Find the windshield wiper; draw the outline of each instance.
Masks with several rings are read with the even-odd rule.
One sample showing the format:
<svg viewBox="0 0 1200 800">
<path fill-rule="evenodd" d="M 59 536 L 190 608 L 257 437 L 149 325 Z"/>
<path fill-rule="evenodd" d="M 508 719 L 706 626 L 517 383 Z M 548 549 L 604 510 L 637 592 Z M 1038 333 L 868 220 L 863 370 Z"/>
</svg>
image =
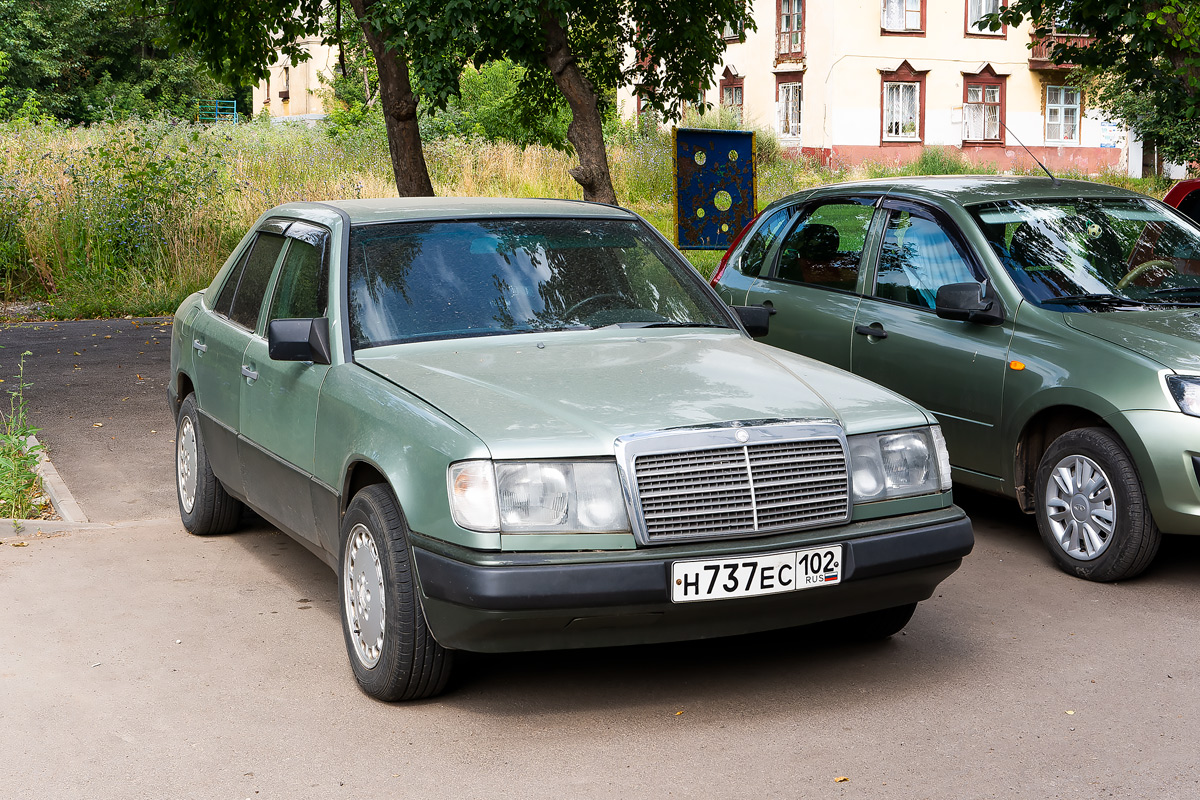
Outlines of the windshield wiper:
<svg viewBox="0 0 1200 800">
<path fill-rule="evenodd" d="M 1135 307 L 1142 306 L 1143 303 L 1123 297 L 1111 294 L 1092 293 L 1094 294 L 1084 294 L 1066 295 L 1039 300 L 1038 302 L 1044 305 L 1081 305 L 1086 306 L 1091 305 L 1104 306 Z"/>
<path fill-rule="evenodd" d="M 1179 287 L 1151 290 L 1150 296 L 1167 298 L 1174 297 L 1195 297 L 1200 298 L 1200 286 L 1192 286 L 1188 287 Z"/>
</svg>

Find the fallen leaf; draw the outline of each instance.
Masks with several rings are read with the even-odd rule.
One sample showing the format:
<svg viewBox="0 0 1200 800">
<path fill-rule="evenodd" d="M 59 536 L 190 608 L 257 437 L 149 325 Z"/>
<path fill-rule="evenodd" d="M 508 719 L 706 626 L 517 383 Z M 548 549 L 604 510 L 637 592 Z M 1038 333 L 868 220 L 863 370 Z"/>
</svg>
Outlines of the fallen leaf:
<svg viewBox="0 0 1200 800">
<path fill-rule="evenodd" d="M 17 542 L 12 544 L 13 547 L 26 547 L 28 546 L 28 542 Z"/>
<path fill-rule="evenodd" d="M 1074 715 L 1076 711 L 1072 710 L 1067 710 L 1065 713 L 1068 715 Z"/>
<path fill-rule="evenodd" d="M 845 776 L 840 776 L 835 778 L 835 782 L 839 783 L 848 782 L 851 780 Z"/>
<path fill-rule="evenodd" d="M 684 710 L 682 710 L 675 712 L 675 714 L 676 716 L 681 715 L 684 713 Z"/>
<path fill-rule="evenodd" d="M 77 351 L 74 351 L 74 355 L 77 356 L 81 355 L 81 353 Z"/>
<path fill-rule="evenodd" d="M 96 422 L 98 423 L 93 423 L 93 427 L 98 428 L 103 427 L 103 423 Z"/>
</svg>

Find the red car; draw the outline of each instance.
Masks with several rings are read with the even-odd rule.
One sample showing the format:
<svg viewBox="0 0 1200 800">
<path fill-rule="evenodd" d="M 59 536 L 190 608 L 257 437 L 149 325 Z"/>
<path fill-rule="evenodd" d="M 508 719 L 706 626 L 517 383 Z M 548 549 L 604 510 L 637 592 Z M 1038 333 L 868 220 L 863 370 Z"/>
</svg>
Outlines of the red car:
<svg viewBox="0 0 1200 800">
<path fill-rule="evenodd" d="M 1200 179 L 1191 179 L 1180 181 L 1165 195 L 1164 202 L 1176 208 L 1186 216 L 1200 224 Z"/>
</svg>

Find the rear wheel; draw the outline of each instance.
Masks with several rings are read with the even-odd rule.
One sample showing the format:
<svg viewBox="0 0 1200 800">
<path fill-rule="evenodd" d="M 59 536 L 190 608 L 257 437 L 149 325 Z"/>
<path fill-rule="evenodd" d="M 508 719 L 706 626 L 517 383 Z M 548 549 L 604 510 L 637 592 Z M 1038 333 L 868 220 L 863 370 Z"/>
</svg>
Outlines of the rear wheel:
<svg viewBox="0 0 1200 800">
<path fill-rule="evenodd" d="M 242 509 L 242 503 L 229 495 L 213 473 L 203 441 L 194 394 L 189 394 L 182 403 L 177 420 L 176 453 L 177 500 L 181 518 L 185 528 L 193 534 L 206 535 L 230 532 L 236 528 Z"/>
<path fill-rule="evenodd" d="M 384 701 L 412 700 L 433 696 L 443 691 L 450 674 L 453 655 L 434 640 L 425 620 L 414 579 L 404 520 L 396 502 L 386 485 L 372 485 L 361 490 L 351 501 L 342 525 L 341 540 L 340 590 L 343 629 L 350 662 L 358 683 L 366 694 Z"/>
<path fill-rule="evenodd" d="M 1115 435 L 1103 428 L 1081 428 L 1064 433 L 1050 445 L 1040 463 L 1037 478 L 1037 519 L 1040 535 L 1061 569 L 1075 576 L 1096 581 L 1113 581 L 1131 578 L 1145 570 L 1157 553 L 1162 536 L 1150 514 L 1140 478 L 1131 458 Z"/>
</svg>

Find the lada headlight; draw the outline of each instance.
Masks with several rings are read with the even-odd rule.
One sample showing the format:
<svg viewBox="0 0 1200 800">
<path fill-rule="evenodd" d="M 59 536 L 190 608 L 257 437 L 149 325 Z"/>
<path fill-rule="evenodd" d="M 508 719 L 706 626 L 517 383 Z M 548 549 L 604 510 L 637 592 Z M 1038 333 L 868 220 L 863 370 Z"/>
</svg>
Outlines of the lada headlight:
<svg viewBox="0 0 1200 800">
<path fill-rule="evenodd" d="M 950 467 L 947 448 L 939 426 L 935 425 L 925 428 L 859 435 L 848 437 L 852 482 L 853 502 L 869 502 L 946 491 L 951 488 Z"/>
<path fill-rule="evenodd" d="M 455 463 L 449 467 L 448 486 L 453 520 L 461 527 L 472 530 L 511 533 L 573 533 L 628 532 L 630 527 L 614 462 L 496 462 L 478 460 Z"/>
<path fill-rule="evenodd" d="M 1166 378 L 1167 385 L 1173 397 L 1183 413 L 1194 416 L 1200 416 L 1200 376 L 1189 376 L 1171 375 Z"/>
</svg>

